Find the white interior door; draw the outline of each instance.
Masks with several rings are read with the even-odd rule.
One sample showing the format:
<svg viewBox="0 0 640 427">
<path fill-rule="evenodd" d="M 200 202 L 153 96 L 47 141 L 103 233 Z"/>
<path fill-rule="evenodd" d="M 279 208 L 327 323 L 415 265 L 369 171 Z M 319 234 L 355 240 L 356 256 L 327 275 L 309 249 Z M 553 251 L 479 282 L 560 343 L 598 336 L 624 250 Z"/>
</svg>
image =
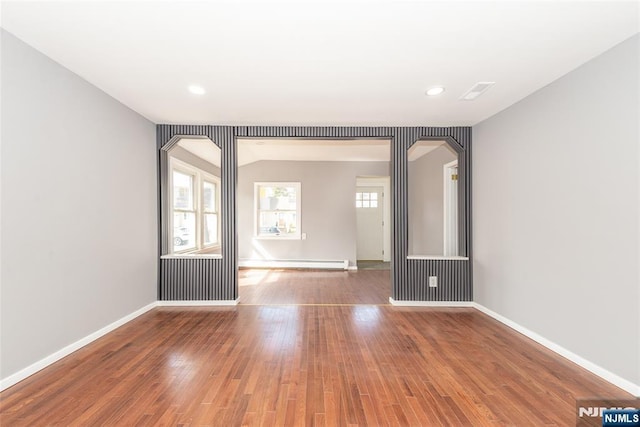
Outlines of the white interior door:
<svg viewBox="0 0 640 427">
<path fill-rule="evenodd" d="M 384 247 L 383 234 L 383 186 L 357 186 L 356 191 L 357 238 L 357 260 L 383 260 L 384 256 L 383 251 Z"/>
</svg>

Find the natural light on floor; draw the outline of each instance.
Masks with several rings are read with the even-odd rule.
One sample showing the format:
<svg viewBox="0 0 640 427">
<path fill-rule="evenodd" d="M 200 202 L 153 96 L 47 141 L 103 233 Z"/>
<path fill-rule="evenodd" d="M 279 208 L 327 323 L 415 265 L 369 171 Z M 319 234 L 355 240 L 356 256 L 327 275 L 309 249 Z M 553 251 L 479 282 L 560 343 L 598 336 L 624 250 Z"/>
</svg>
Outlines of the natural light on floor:
<svg viewBox="0 0 640 427">
<path fill-rule="evenodd" d="M 271 270 L 247 270 L 239 279 L 239 286 L 255 286 L 262 283 L 273 283 L 279 279 L 279 273 L 275 271 Z"/>
</svg>

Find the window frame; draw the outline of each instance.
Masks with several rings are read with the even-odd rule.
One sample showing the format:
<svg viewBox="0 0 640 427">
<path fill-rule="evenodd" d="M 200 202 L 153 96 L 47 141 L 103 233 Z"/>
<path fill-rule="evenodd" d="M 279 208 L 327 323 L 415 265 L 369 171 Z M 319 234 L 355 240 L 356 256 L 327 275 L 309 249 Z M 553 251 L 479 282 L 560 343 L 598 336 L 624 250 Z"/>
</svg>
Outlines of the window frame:
<svg viewBox="0 0 640 427">
<path fill-rule="evenodd" d="M 202 224 L 201 231 L 202 247 L 207 249 L 221 247 L 220 237 L 221 233 L 220 209 L 220 179 L 203 171 L 201 182 L 201 194 L 202 198 L 201 209 L 201 218 Z M 210 215 L 212 214 L 216 216 L 216 241 L 212 243 L 207 244 L 204 237 L 205 231 L 205 219 L 206 215 Z M 211 210 L 207 210 L 204 205 L 205 202 L 204 197 L 204 193 L 205 183 L 213 184 L 214 188 L 214 205 L 215 209 Z"/>
<path fill-rule="evenodd" d="M 302 231 L 301 227 L 302 221 L 302 211 L 301 182 L 283 181 L 274 181 L 272 182 L 254 182 L 254 207 L 253 211 L 254 217 L 254 239 L 263 240 L 302 240 Z M 260 227 L 259 222 L 260 214 L 263 210 L 260 209 L 259 191 L 261 187 L 277 187 L 294 187 L 296 191 L 296 233 L 294 234 L 279 235 L 267 234 L 261 235 L 259 232 Z"/>
<path fill-rule="evenodd" d="M 220 192 L 220 178 L 186 162 L 169 156 L 169 200 L 171 201 L 169 217 L 169 240 L 168 245 L 170 254 L 182 254 L 197 253 L 206 249 L 216 249 L 221 247 Z M 174 212 L 193 212 L 196 218 L 195 225 L 195 247 L 189 248 L 182 250 L 175 250 L 173 242 L 174 218 Z M 187 175 L 192 176 L 193 196 L 193 211 L 174 208 L 174 194 L 173 175 L 174 171 Z M 217 215 L 217 241 L 210 244 L 204 244 L 204 215 L 214 213 Z M 215 212 L 204 211 L 204 183 L 205 181 L 215 185 Z"/>
</svg>

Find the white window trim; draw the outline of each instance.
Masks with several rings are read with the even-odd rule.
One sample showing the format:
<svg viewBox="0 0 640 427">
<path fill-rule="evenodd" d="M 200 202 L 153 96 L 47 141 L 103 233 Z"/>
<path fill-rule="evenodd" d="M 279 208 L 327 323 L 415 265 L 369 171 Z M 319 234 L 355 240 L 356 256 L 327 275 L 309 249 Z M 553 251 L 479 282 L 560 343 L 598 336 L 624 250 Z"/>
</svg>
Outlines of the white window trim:
<svg viewBox="0 0 640 427">
<path fill-rule="evenodd" d="M 198 204 L 197 183 L 197 177 L 194 170 L 188 167 L 186 163 L 170 158 L 169 179 L 169 186 L 170 192 L 169 199 L 170 203 L 169 228 L 170 237 L 169 242 L 170 252 L 177 254 L 193 252 L 198 250 L 197 234 L 196 237 L 195 247 L 191 248 L 187 248 L 179 251 L 174 250 L 173 234 L 174 226 L 174 212 L 176 212 L 174 205 L 174 192 L 173 173 L 176 171 L 193 177 L 192 186 L 192 203 L 191 210 L 178 210 L 184 212 L 193 212 L 196 218 L 196 230 L 198 229 L 197 224 L 198 213 L 196 208 Z"/>
<path fill-rule="evenodd" d="M 169 198 L 170 202 L 169 229 L 170 236 L 173 237 L 173 214 L 175 210 L 173 206 L 174 199 L 173 172 L 174 170 L 194 177 L 193 188 L 193 206 L 196 218 L 196 241 L 195 248 L 190 248 L 178 251 L 174 250 L 173 239 L 171 238 L 168 245 L 171 249 L 170 254 L 181 254 L 181 255 L 193 253 L 206 249 L 216 249 L 221 247 L 221 243 L 220 239 L 221 233 L 220 202 L 221 198 L 220 193 L 220 178 L 176 158 L 170 157 L 169 162 Z M 218 241 L 212 244 L 204 245 L 204 201 L 202 196 L 204 180 L 216 184 L 216 199 L 215 203 L 216 209 L 215 213 L 218 215 L 217 228 L 217 235 Z"/>
<path fill-rule="evenodd" d="M 200 237 L 202 241 L 202 249 L 206 249 L 219 248 L 221 245 L 220 236 L 221 238 L 221 227 L 220 204 L 221 197 L 220 196 L 221 187 L 219 178 L 204 171 L 200 171 L 201 174 L 199 182 L 199 192 L 202 199 L 200 206 L 199 219 L 202 223 L 200 229 Z M 207 214 L 213 214 L 217 215 L 217 241 L 208 245 L 204 243 L 204 216 Z M 214 183 L 215 187 L 215 206 L 216 208 L 214 212 L 206 212 L 204 208 L 204 199 L 202 196 L 204 192 L 204 182 Z"/>
<path fill-rule="evenodd" d="M 294 182 L 276 181 L 274 182 L 254 182 L 254 236 L 253 238 L 257 240 L 301 240 L 302 232 L 301 228 L 302 220 L 302 211 L 301 182 Z M 278 236 L 274 235 L 259 235 L 259 218 L 259 186 L 288 186 L 296 188 L 296 233 L 293 235 Z"/>
</svg>

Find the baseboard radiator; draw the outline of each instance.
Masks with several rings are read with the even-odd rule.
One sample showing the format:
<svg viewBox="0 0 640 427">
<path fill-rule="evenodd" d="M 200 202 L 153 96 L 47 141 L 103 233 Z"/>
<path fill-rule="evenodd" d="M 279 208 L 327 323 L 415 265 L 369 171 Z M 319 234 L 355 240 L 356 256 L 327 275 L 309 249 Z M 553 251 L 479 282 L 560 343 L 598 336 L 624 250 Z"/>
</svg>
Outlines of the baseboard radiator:
<svg viewBox="0 0 640 427">
<path fill-rule="evenodd" d="M 306 269 L 326 269 L 347 270 L 349 266 L 349 260 L 272 260 L 250 259 L 239 259 L 239 267 L 246 268 L 261 268 Z"/>
</svg>

